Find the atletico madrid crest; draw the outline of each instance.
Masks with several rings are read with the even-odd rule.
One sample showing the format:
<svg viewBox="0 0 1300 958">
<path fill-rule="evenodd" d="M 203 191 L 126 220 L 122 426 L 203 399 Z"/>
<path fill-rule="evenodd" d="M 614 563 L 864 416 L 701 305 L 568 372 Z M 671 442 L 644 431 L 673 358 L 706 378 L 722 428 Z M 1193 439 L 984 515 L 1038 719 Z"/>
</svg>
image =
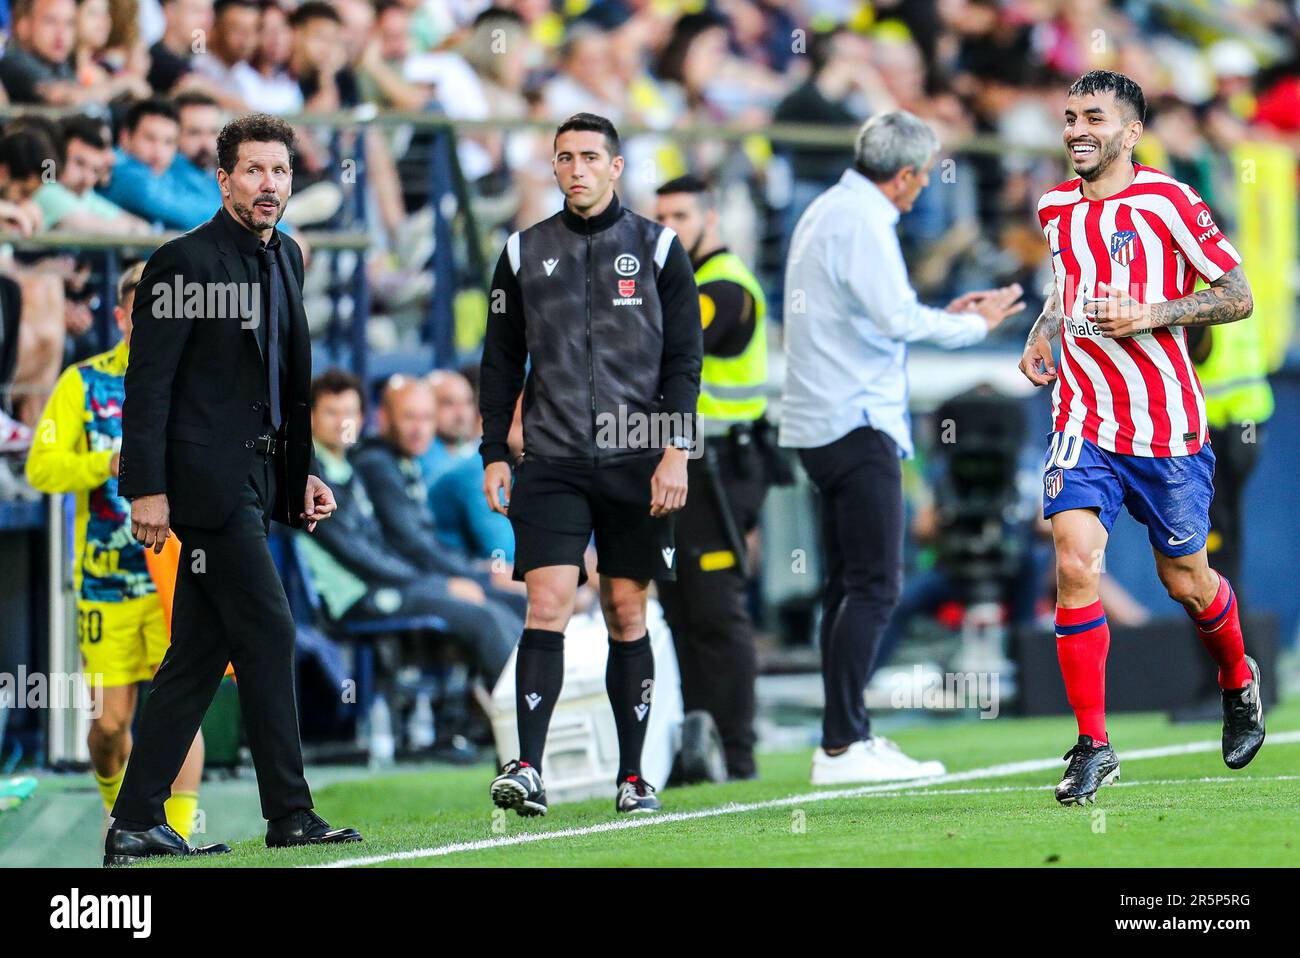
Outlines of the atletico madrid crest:
<svg viewBox="0 0 1300 958">
<path fill-rule="evenodd" d="M 1045 494 L 1047 498 L 1052 499 L 1056 497 L 1060 492 L 1063 486 L 1063 470 L 1059 468 L 1053 470 L 1046 475 L 1044 480 L 1045 486 Z"/>
<path fill-rule="evenodd" d="M 1110 256 L 1121 266 L 1128 266 L 1136 256 L 1138 247 L 1137 240 L 1137 232 L 1129 230 L 1116 232 L 1111 238 L 1110 245 Z"/>
</svg>

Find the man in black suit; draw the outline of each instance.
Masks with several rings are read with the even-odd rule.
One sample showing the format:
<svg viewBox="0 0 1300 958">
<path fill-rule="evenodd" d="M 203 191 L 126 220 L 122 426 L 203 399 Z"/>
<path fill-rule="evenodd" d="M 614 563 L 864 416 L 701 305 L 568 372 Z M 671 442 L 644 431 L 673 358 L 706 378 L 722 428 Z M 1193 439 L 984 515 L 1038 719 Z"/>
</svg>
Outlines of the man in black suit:
<svg viewBox="0 0 1300 958">
<path fill-rule="evenodd" d="M 295 240 L 275 229 L 291 192 L 294 133 L 281 119 L 254 113 L 226 124 L 218 138 L 218 176 L 223 206 L 210 221 L 159 247 L 146 263 L 133 308 L 134 333 L 126 378 L 118 488 L 132 503 L 132 534 L 147 547 L 160 551 L 171 529 L 183 545 L 174 601 L 172 645 L 158 670 L 106 840 L 105 864 L 127 864 L 145 856 L 219 853 L 225 846 L 194 849 L 164 824 L 163 802 L 229 661 L 233 663 L 271 847 L 361 840 L 355 829 L 333 829 L 315 813 L 304 775 L 293 681 L 295 627 L 266 542 L 271 519 L 310 531 L 336 509 L 332 493 L 320 479 L 310 474 L 310 339 L 302 303 L 303 259 Z"/>
</svg>

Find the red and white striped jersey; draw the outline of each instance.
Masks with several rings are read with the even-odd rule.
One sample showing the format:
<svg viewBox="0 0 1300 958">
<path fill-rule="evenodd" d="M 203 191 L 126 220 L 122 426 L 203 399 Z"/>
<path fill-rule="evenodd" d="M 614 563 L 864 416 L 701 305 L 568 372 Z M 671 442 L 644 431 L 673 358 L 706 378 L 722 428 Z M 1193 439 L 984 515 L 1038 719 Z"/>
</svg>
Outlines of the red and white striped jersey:
<svg viewBox="0 0 1300 958">
<path fill-rule="evenodd" d="M 1210 210 L 1194 189 L 1153 168 L 1134 163 L 1136 178 L 1127 188 L 1101 201 L 1083 197 L 1081 177 L 1066 181 L 1042 195 L 1037 212 L 1052 255 L 1056 286 L 1065 317 L 1053 402 L 1054 430 L 1079 434 L 1106 450 L 1122 454 L 1157 457 L 1195 454 L 1208 437 L 1203 389 L 1187 354 L 1184 327 L 1164 328 L 1125 338 L 1107 339 L 1082 310 L 1087 299 L 1098 297 L 1101 282 L 1126 291 L 1139 302 L 1156 303 L 1182 298 L 1193 291 L 1198 275 L 1210 283 L 1241 263 L 1239 255 L 1213 220 Z"/>
</svg>

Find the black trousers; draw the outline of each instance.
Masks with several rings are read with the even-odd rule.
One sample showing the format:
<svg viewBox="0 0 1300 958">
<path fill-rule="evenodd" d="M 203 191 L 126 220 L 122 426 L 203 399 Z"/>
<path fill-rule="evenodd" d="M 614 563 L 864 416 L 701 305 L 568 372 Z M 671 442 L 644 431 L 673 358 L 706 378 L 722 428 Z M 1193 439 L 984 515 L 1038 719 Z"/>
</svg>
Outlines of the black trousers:
<svg viewBox="0 0 1300 958">
<path fill-rule="evenodd" d="M 1207 545 L 1207 556 L 1210 566 L 1227 578 L 1233 587 L 1238 605 L 1238 614 L 1244 617 L 1243 598 L 1246 594 L 1243 572 L 1244 495 L 1246 484 L 1257 463 L 1263 427 L 1257 424 L 1252 435 L 1253 442 L 1245 442 L 1244 424 L 1230 424 L 1222 429 L 1210 428 L 1210 441 L 1215 454 L 1214 494 L 1209 509 L 1210 533 Z M 1202 657 L 1201 693 L 1208 698 L 1218 698 L 1218 666 L 1209 657 Z"/>
<path fill-rule="evenodd" d="M 373 587 L 342 615 L 343 621 L 370 621 L 395 617 L 439 616 L 446 621 L 449 633 L 482 675 L 489 691 L 495 684 L 523 630 L 523 619 L 512 609 L 489 593 L 483 605 L 451 597 L 442 583 L 425 580 L 417 580 L 398 586 Z"/>
<path fill-rule="evenodd" d="M 1211 428 L 1210 437 L 1215 456 L 1214 494 L 1210 507 L 1210 545 L 1215 547 L 1207 553 L 1211 566 L 1228 578 L 1241 599 L 1240 579 L 1242 575 L 1245 486 L 1258 460 L 1262 426 L 1257 426 L 1251 442 L 1244 442 L 1244 428 L 1242 424 L 1231 424 L 1222 430 Z"/>
<path fill-rule="evenodd" d="M 712 716 L 723 742 L 729 776 L 748 777 L 756 772 L 753 753 L 757 657 L 747 599 L 747 583 L 737 560 L 726 566 L 723 554 L 732 551 L 709 474 L 701 458 L 688 461 L 689 495 L 676 523 L 677 581 L 658 583 L 658 591 L 668 625 L 672 630 L 681 677 L 684 707 L 687 711 L 704 710 Z M 718 442 L 718 473 L 737 528 L 742 537 L 756 526 L 768 487 L 758 462 L 738 463 L 725 442 Z"/>
<path fill-rule="evenodd" d="M 229 662 L 233 663 L 248 742 L 256 770 L 263 817 L 272 820 L 314 805 L 304 776 L 294 682 L 295 625 L 267 544 L 276 481 L 274 459 L 257 457 L 236 508 L 226 525 L 216 530 L 174 528 L 182 547 L 174 600 L 171 644 L 155 678 L 112 815 L 144 824 L 164 823 L 164 802 Z"/>
<path fill-rule="evenodd" d="M 826 572 L 820 636 L 825 700 L 822 746 L 828 749 L 844 747 L 871 735 L 864 695 L 883 632 L 900 597 L 903 536 L 903 504 L 899 450 L 891 437 L 870 427 L 861 427 L 827 446 L 798 450 L 803 466 L 820 493 L 821 530 Z"/>
</svg>

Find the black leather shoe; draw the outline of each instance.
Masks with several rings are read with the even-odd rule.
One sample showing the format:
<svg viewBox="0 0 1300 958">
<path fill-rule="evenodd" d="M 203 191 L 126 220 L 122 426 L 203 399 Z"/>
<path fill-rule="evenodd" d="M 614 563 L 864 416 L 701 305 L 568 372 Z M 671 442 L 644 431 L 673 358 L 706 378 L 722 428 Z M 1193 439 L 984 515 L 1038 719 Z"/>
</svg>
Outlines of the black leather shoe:
<svg viewBox="0 0 1300 958">
<path fill-rule="evenodd" d="M 225 854 L 232 850 L 228 845 L 218 844 L 196 847 L 192 846 L 168 825 L 163 824 L 144 830 L 133 830 L 111 827 L 107 833 L 105 843 L 104 867 L 130 865 L 145 858 L 167 856 L 191 856 Z"/>
<path fill-rule="evenodd" d="M 311 809 L 297 811 L 267 824 L 266 847 L 288 847 L 306 845 L 357 842 L 363 841 L 361 834 L 354 828 L 344 828 L 332 829 L 329 824 Z"/>
</svg>

